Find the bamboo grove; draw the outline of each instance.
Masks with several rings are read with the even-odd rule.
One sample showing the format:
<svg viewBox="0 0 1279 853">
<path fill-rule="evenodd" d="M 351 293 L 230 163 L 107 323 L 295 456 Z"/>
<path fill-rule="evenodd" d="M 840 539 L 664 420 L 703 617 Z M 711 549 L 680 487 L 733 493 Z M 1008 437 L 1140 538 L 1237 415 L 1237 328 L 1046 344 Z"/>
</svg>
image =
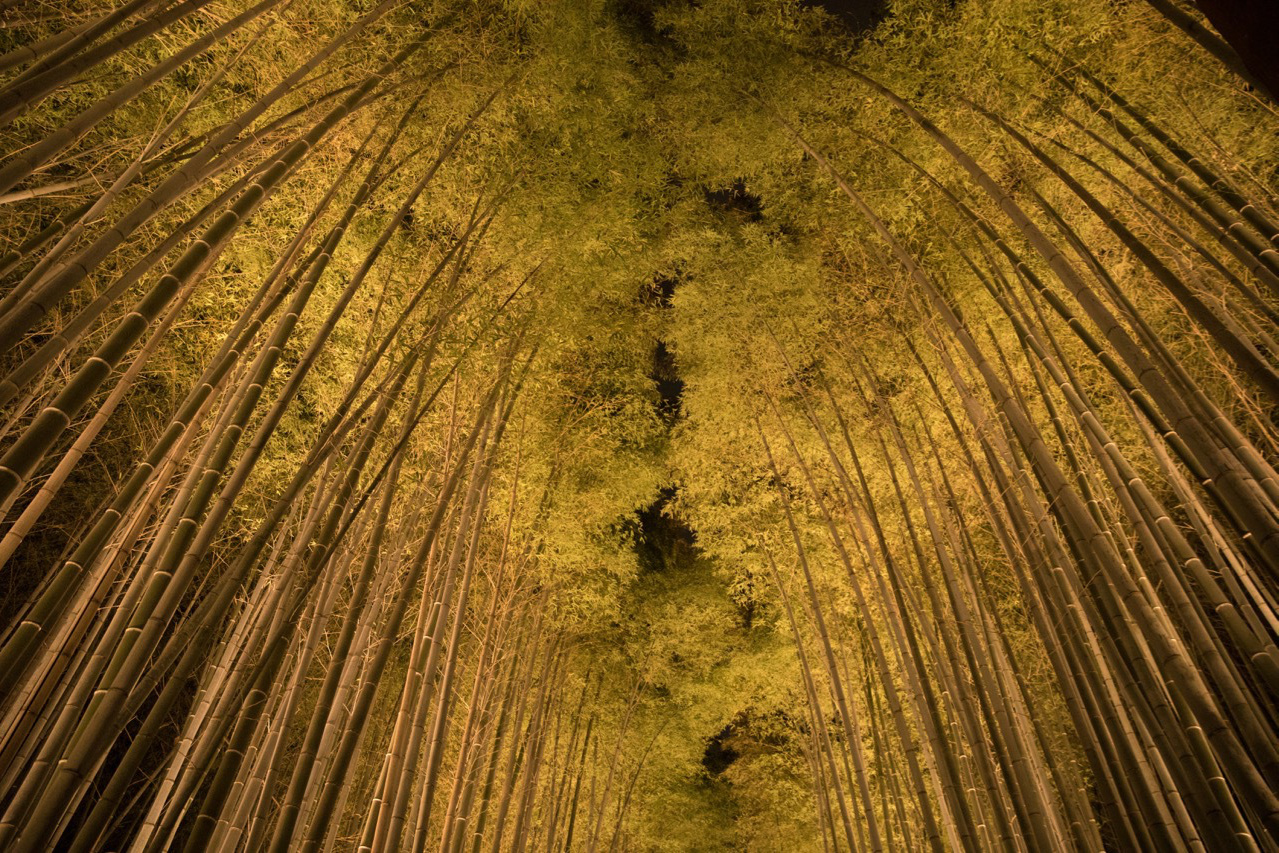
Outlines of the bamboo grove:
<svg viewBox="0 0 1279 853">
<path fill-rule="evenodd" d="M 124 0 L 0 0 L 0 590 L 0 850 L 486 851 L 1279 850 L 1279 106 L 1257 76 L 1182 0 L 851 4 L 766 0 Z"/>
</svg>

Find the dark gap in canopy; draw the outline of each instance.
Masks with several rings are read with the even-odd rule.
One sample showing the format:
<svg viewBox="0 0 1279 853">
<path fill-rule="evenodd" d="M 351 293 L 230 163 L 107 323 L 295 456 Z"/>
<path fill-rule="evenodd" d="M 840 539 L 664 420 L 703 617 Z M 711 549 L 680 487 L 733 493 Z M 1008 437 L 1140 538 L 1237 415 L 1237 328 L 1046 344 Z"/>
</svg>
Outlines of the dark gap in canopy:
<svg viewBox="0 0 1279 853">
<path fill-rule="evenodd" d="M 618 21 L 622 28 L 642 41 L 649 43 L 657 41 L 662 35 L 655 26 L 655 4 L 649 0 L 614 0 L 606 7 L 614 19 Z"/>
<path fill-rule="evenodd" d="M 854 34 L 862 34 L 870 30 L 887 17 L 889 13 L 887 0 L 803 0 L 805 6 L 822 8 L 839 21 Z"/>
<path fill-rule="evenodd" d="M 645 45 L 669 49 L 682 54 L 682 49 L 673 37 L 672 29 L 666 26 L 658 27 L 656 14 L 659 9 L 672 5 L 679 0 L 609 0 L 605 7 L 606 13 L 614 19 L 625 33 L 638 42 Z M 683 0 L 686 5 L 695 5 L 691 0 Z"/>
<path fill-rule="evenodd" d="M 656 499 L 637 513 L 639 532 L 636 543 L 636 547 L 641 568 L 647 571 L 662 571 L 674 564 L 683 556 L 696 547 L 695 533 L 679 518 L 665 511 L 676 495 L 677 489 L 672 485 L 661 489 Z"/>
<path fill-rule="evenodd" d="M 744 179 L 739 177 L 729 186 L 715 189 L 703 188 L 703 192 L 708 205 L 718 213 L 736 217 L 748 222 L 757 222 L 762 220 L 762 199 L 747 189 Z"/>
<path fill-rule="evenodd" d="M 675 356 L 668 348 L 665 341 L 659 340 L 654 348 L 652 370 L 650 375 L 656 386 L 659 396 L 658 413 L 669 426 L 678 420 L 682 412 L 682 398 L 684 383 L 678 372 Z"/>
<path fill-rule="evenodd" d="M 678 279 L 673 276 L 663 276 L 655 280 L 653 287 L 658 296 L 658 303 L 660 307 L 667 308 L 671 307 L 673 303 L 673 298 Z"/>
<path fill-rule="evenodd" d="M 720 775 L 740 757 L 739 752 L 732 747 L 728 741 L 734 735 L 734 726 L 731 722 L 715 735 L 708 739 L 701 763 L 709 775 L 714 776 Z"/>
<path fill-rule="evenodd" d="M 672 307 L 675 290 L 679 283 L 678 274 L 665 275 L 659 274 L 649 281 L 644 283 L 640 290 L 639 299 L 640 303 L 646 307 L 666 309 Z"/>
</svg>

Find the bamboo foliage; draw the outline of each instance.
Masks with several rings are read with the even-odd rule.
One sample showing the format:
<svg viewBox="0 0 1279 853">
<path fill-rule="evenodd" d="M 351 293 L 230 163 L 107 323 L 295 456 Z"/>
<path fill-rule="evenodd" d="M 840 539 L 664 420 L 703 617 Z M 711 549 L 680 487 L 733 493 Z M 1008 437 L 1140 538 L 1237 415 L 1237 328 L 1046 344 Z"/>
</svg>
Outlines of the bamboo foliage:
<svg viewBox="0 0 1279 853">
<path fill-rule="evenodd" d="M 48 21 L 1 0 L 0 217 L 10 226 L 0 258 L 0 580 L 0 846 L 7 850 L 622 851 L 712 848 L 844 851 L 1279 850 L 1279 429 L 1279 209 L 1271 172 L 1279 151 L 1237 154 L 1274 116 L 1229 48 L 1173 2 L 1150 4 L 1230 70 L 1200 64 L 1176 96 L 1202 106 L 1204 79 L 1235 99 L 1206 118 L 1126 69 L 1114 20 L 1152 27 L 1151 13 L 1108 7 L 1096 34 L 1050 0 L 978 39 L 974 34 L 1012 8 L 927 10 L 907 0 L 857 42 L 810 5 L 754 0 L 626 4 L 133 0 Z"/>
</svg>

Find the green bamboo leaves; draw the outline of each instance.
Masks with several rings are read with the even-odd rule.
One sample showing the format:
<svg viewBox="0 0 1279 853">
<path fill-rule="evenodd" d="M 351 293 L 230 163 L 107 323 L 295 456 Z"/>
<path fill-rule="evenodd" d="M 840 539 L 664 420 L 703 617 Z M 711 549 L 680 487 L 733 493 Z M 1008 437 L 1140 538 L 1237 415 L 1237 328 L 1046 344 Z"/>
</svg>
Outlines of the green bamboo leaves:
<svg viewBox="0 0 1279 853">
<path fill-rule="evenodd" d="M 1139 4 L 896 1 L 882 25 L 853 37 L 818 5 L 766 0 L 502 3 L 135 0 L 50 21 L 0 0 L 0 243 L 0 806 L 4 849 L 605 853 L 698 849 L 829 851 L 1276 850 L 1279 826 L 1279 205 L 1273 111 Z M 1154 5 L 1193 36 L 1195 19 L 1163 0 Z"/>
</svg>

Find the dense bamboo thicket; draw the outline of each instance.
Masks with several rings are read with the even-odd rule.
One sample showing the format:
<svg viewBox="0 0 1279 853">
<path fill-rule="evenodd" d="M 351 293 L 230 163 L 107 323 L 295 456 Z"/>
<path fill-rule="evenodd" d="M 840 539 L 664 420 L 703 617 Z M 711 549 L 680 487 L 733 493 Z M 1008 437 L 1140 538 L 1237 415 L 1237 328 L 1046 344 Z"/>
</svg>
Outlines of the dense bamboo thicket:
<svg viewBox="0 0 1279 853">
<path fill-rule="evenodd" d="M 801 2 L 797 0 L 0 0 L 0 850 L 712 851 L 1279 850 L 1279 108 L 1250 45 L 1239 52 L 1184 0 Z"/>
</svg>

